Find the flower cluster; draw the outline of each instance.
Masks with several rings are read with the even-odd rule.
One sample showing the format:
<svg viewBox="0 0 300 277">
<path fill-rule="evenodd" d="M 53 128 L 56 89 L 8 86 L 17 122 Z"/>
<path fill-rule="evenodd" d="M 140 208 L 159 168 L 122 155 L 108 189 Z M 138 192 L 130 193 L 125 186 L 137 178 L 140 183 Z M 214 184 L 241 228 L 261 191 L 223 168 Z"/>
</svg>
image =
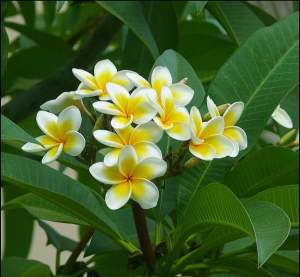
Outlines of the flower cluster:
<svg viewBox="0 0 300 277">
<path fill-rule="evenodd" d="M 88 112 L 83 103 L 83 97 L 99 97 L 92 105 L 96 112 L 108 115 L 111 126 L 110 130 L 96 130 L 92 133 L 97 141 L 106 146 L 104 160 L 91 165 L 90 170 L 91 175 L 101 183 L 113 185 L 106 193 L 105 200 L 109 209 L 118 209 L 127 203 L 131 199 L 139 203 L 142 208 L 146 209 L 155 207 L 158 201 L 159 192 L 155 184 L 149 181 L 166 174 L 167 164 L 164 160 L 160 149 L 157 145 L 164 132 L 173 139 L 184 142 L 189 148 L 190 153 L 201 160 L 210 160 L 227 156 L 236 157 L 239 152 L 247 147 L 247 138 L 245 132 L 236 125 L 243 111 L 244 105 L 241 101 L 217 107 L 210 97 L 206 97 L 208 112 L 203 119 L 198 108 L 193 106 L 189 112 L 186 107 L 192 101 L 194 93 L 193 89 L 186 85 L 186 79 L 174 84 L 169 69 L 159 65 L 152 70 L 151 83 L 135 72 L 127 70 L 118 71 L 112 62 L 108 60 L 101 60 L 94 66 L 94 75 L 80 69 L 73 69 L 73 73 L 80 83 L 76 91 L 65 92 L 56 98 L 43 104 L 37 115 L 37 124 L 45 134 L 35 139 L 41 144 L 27 143 L 21 148 L 25 151 L 32 152 L 47 151 L 43 158 L 41 163 L 48 163 L 57 159 L 62 151 L 69 155 L 76 156 L 82 152 L 85 146 L 85 139 L 78 131 L 81 124 L 81 112 Z"/>
</svg>

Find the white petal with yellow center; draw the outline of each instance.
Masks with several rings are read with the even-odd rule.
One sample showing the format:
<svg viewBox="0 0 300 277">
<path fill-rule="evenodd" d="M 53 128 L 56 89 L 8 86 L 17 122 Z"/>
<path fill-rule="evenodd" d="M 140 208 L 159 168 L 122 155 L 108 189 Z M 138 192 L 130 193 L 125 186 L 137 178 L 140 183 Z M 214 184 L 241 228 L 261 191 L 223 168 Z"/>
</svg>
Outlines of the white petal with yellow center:
<svg viewBox="0 0 300 277">
<path fill-rule="evenodd" d="M 156 124 L 161 128 L 164 130 L 168 130 L 172 128 L 174 124 L 172 122 L 168 122 L 166 123 L 162 121 L 160 117 L 154 117 L 153 119 Z"/>
<path fill-rule="evenodd" d="M 120 173 L 117 166 L 111 166 L 113 167 L 106 166 L 103 162 L 99 162 L 90 166 L 89 170 L 92 176 L 97 180 L 102 183 L 107 184 L 116 184 L 124 182 L 125 180 L 124 176 Z"/>
<path fill-rule="evenodd" d="M 224 121 L 222 117 L 218 116 L 211 119 L 207 122 L 204 123 L 203 126 L 202 132 L 200 134 L 200 138 L 204 138 L 203 139 L 207 138 L 211 136 L 223 134 L 224 128 Z"/>
<path fill-rule="evenodd" d="M 78 131 L 81 125 L 82 120 L 81 115 L 81 114 L 78 108 L 74 106 L 70 106 L 62 111 L 59 115 L 58 118 L 58 129 L 60 136 L 65 136 L 63 135 L 70 131 Z"/>
<path fill-rule="evenodd" d="M 189 148 L 190 152 L 196 157 L 202 160 L 211 160 L 215 157 L 216 151 L 213 147 L 206 143 L 202 143 L 198 145 L 194 144 L 195 143 L 190 143 Z"/>
<path fill-rule="evenodd" d="M 194 90 L 188 86 L 184 84 L 177 83 L 169 86 L 170 89 L 174 98 L 174 100 L 177 105 L 180 105 L 185 106 L 189 104 L 192 99 L 194 94 Z"/>
<path fill-rule="evenodd" d="M 159 93 L 163 86 L 170 86 L 172 83 L 172 77 L 167 67 L 159 66 L 158 66 L 153 69 L 151 77 L 151 84 L 154 89 Z"/>
<path fill-rule="evenodd" d="M 236 103 L 232 103 L 226 110 L 223 116 L 224 120 L 225 127 L 234 126 L 238 121 L 244 109 L 244 103 L 242 102 L 234 102 Z"/>
<path fill-rule="evenodd" d="M 173 123 L 173 127 L 169 129 L 166 130 L 167 134 L 171 137 L 176 140 L 183 141 L 189 140 L 191 137 L 191 133 L 189 125 L 185 123 Z"/>
<path fill-rule="evenodd" d="M 63 148 L 63 144 L 62 143 L 56 146 L 55 146 L 49 150 L 48 151 L 44 156 L 41 161 L 43 164 L 47 164 L 54 161 L 59 157 L 62 152 Z"/>
<path fill-rule="evenodd" d="M 133 174 L 132 174 L 137 164 L 138 158 L 136 152 L 132 146 L 128 145 L 129 146 L 125 146 L 120 153 L 118 160 L 118 168 L 121 174 L 127 178 L 131 178 Z"/>
<path fill-rule="evenodd" d="M 94 75 L 97 82 L 99 86 L 100 87 L 104 89 L 104 85 L 108 82 L 111 81 L 112 77 L 117 73 L 117 69 L 113 63 L 109 60 L 107 59 L 97 62 L 94 68 Z"/>
<path fill-rule="evenodd" d="M 38 125 L 41 130 L 47 135 L 55 139 L 59 138 L 58 128 L 57 123 L 58 119 L 57 116 L 51 113 L 44 111 L 40 111 L 37 113 L 36 120 Z"/>
<path fill-rule="evenodd" d="M 123 87 L 119 85 L 111 83 L 108 83 L 106 84 L 107 92 L 113 102 L 118 108 L 118 109 L 124 113 L 126 113 L 126 109 L 128 104 L 129 98 L 129 92 Z"/>
<path fill-rule="evenodd" d="M 230 139 L 238 144 L 240 150 L 243 150 L 247 148 L 247 136 L 244 130 L 241 128 L 237 126 L 231 126 L 233 127 L 229 127 L 225 128 L 224 133 L 224 135 Z"/>
<path fill-rule="evenodd" d="M 132 133 L 130 140 L 130 144 L 134 144 L 139 142 L 148 141 L 155 143 L 159 142 L 163 134 L 163 133 L 162 129 L 158 127 L 153 121 L 143 124 L 137 126 Z"/>
<path fill-rule="evenodd" d="M 114 116 L 111 121 L 111 124 L 113 128 L 118 129 L 122 129 L 128 127 L 133 121 L 133 115 L 128 116 L 130 117 L 118 116 Z"/>
<path fill-rule="evenodd" d="M 36 138 L 35 138 L 45 149 L 49 149 L 53 147 L 58 145 L 60 142 L 56 140 L 55 140 L 50 137 L 46 135 L 41 135 L 43 136 L 40 136 Z"/>
<path fill-rule="evenodd" d="M 110 166 L 118 165 L 117 164 L 118 160 L 120 152 L 121 152 L 122 148 L 117 148 L 115 149 L 114 149 L 110 151 L 105 155 L 104 160 L 105 165 Z"/>
<path fill-rule="evenodd" d="M 106 193 L 105 197 L 105 201 L 109 209 L 115 210 L 120 208 L 126 204 L 130 198 L 131 194 L 132 188 L 131 184 L 129 182 L 126 182 L 118 184 L 112 186 Z"/>
<path fill-rule="evenodd" d="M 150 180 L 164 175 L 167 169 L 167 163 L 163 160 L 156 158 L 147 158 L 138 163 L 138 164 L 135 168 L 133 173 L 133 177 L 136 178 L 144 178 Z"/>
<path fill-rule="evenodd" d="M 132 72 L 128 70 L 120 70 L 122 71 L 118 71 L 113 77 L 111 81 L 113 83 L 123 86 L 126 90 L 130 91 L 134 86 L 133 82 L 127 77 L 127 73 L 128 73 Z"/>
<path fill-rule="evenodd" d="M 134 145 L 134 148 L 137 154 L 138 158 L 138 160 L 142 160 L 146 158 L 154 157 L 160 159 L 162 159 L 162 154 L 160 149 L 156 144 L 149 142 L 141 142 Z"/>
<path fill-rule="evenodd" d="M 20 148 L 24 151 L 30 153 L 34 153 L 43 151 L 47 150 L 44 147 L 38 144 L 33 143 L 29 142 L 27 143 L 26 143 Z"/>
<path fill-rule="evenodd" d="M 97 130 L 92 133 L 97 141 L 107 146 L 119 148 L 121 148 L 123 147 L 123 143 L 122 142 L 117 134 L 106 130 Z"/>
<path fill-rule="evenodd" d="M 132 193 L 131 198 L 138 203 L 144 209 L 148 209 L 152 208 L 156 206 L 159 198 L 159 192 L 156 186 L 151 181 L 144 179 L 134 179 L 132 183 Z"/>
<path fill-rule="evenodd" d="M 290 117 L 287 112 L 278 105 L 273 113 L 272 112 L 272 117 L 277 123 L 286 128 L 293 128 L 293 123 Z"/>
<path fill-rule="evenodd" d="M 98 96 L 102 93 L 102 89 L 96 88 L 98 89 L 91 89 L 90 87 L 83 83 L 80 83 L 80 84 L 77 89 L 75 93 L 75 97 L 78 99 L 82 99 L 82 98 Z"/>
<path fill-rule="evenodd" d="M 232 142 L 227 138 L 223 135 L 215 135 L 217 136 L 212 136 L 206 139 L 205 142 L 206 143 L 213 147 L 215 150 L 215 158 L 223 158 L 229 156 L 233 153 L 234 149 L 234 146 Z"/>
<path fill-rule="evenodd" d="M 196 139 L 201 131 L 203 126 L 202 119 L 201 115 L 198 109 L 194 105 L 191 109 L 190 114 L 190 125 L 192 133 L 193 138 L 196 140 L 199 140 L 197 139 Z"/>
<path fill-rule="evenodd" d="M 212 99 L 208 96 L 207 97 L 207 106 L 209 113 L 212 118 L 218 116 L 220 116 L 220 114 L 218 109 L 216 105 Z"/>
<path fill-rule="evenodd" d="M 75 77 L 79 80 L 87 87 L 92 90 L 94 90 L 98 89 L 98 87 L 95 79 L 93 75 L 86 71 L 85 70 L 73 68 L 72 71 Z"/>
<path fill-rule="evenodd" d="M 141 87 L 150 88 L 151 86 L 148 81 L 138 74 L 134 72 L 127 72 L 126 75 L 134 84 L 137 87 Z"/>
<path fill-rule="evenodd" d="M 130 141 L 130 139 L 135 129 L 136 128 L 134 128 L 130 125 L 125 128 L 121 129 L 115 129 L 115 130 L 121 141 L 123 145 L 132 144 Z"/>
<path fill-rule="evenodd" d="M 78 156 L 83 150 L 85 146 L 85 138 L 79 132 L 75 131 L 69 131 L 65 136 L 65 141 L 63 149 L 64 152 L 72 156 Z"/>
<path fill-rule="evenodd" d="M 184 107 L 175 107 L 175 110 L 170 114 L 169 118 L 171 122 L 176 123 L 182 123 L 189 124 L 189 120 L 190 120 L 189 114 L 186 108 Z"/>
<path fill-rule="evenodd" d="M 98 101 L 93 103 L 93 106 L 96 111 L 104 114 L 115 115 L 121 115 L 122 113 L 116 105 L 112 103 L 108 102 L 100 101 Z"/>
</svg>

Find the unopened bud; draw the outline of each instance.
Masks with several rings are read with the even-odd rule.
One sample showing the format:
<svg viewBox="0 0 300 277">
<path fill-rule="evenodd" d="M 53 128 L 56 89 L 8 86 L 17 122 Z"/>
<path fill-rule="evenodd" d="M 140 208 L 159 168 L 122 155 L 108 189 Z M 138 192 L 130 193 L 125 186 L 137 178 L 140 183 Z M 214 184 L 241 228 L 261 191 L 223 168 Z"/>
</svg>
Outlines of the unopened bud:
<svg viewBox="0 0 300 277">
<path fill-rule="evenodd" d="M 188 78 L 187 77 L 183 78 L 183 79 L 179 81 L 179 83 L 184 84 L 186 84 L 188 80 Z"/>
<path fill-rule="evenodd" d="M 297 129 L 292 129 L 292 130 L 288 132 L 284 135 L 281 138 L 279 142 L 280 145 L 284 145 L 288 144 L 292 142 L 296 139 L 297 131 Z"/>
<path fill-rule="evenodd" d="M 184 167 L 187 168 L 191 168 L 199 164 L 201 160 L 194 157 L 191 158 L 185 162 Z"/>
<path fill-rule="evenodd" d="M 105 123 L 105 118 L 103 114 L 101 115 L 100 115 L 97 119 L 93 129 L 95 132 L 95 130 L 104 129 Z"/>
</svg>

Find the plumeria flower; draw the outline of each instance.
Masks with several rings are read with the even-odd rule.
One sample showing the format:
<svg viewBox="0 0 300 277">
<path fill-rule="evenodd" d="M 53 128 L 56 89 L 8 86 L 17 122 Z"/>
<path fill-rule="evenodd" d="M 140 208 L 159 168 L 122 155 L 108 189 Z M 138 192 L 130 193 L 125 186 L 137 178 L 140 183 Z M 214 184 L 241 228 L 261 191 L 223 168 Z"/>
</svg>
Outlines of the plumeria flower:
<svg viewBox="0 0 300 277">
<path fill-rule="evenodd" d="M 192 154 L 196 157 L 203 160 L 211 160 L 215 158 L 222 158 L 230 155 L 234 150 L 234 146 L 232 142 L 227 138 L 223 135 L 224 129 L 224 119 L 220 116 L 215 117 L 211 119 L 207 122 L 203 122 L 201 115 L 198 109 L 193 106 L 190 112 L 190 124 L 191 128 L 192 138 L 189 145 L 189 149 Z"/>
<path fill-rule="evenodd" d="M 158 102 L 160 103 L 161 95 L 162 88 L 165 86 L 169 87 L 174 98 L 176 105 L 185 106 L 192 100 L 194 93 L 193 89 L 186 85 L 182 83 L 178 83 L 172 84 L 172 77 L 167 67 L 158 66 L 153 69 L 151 76 L 151 85 L 148 81 L 138 74 L 134 72 L 130 72 L 126 73 L 128 77 L 137 87 L 150 88 L 154 89 L 156 93 L 156 97 Z"/>
<path fill-rule="evenodd" d="M 139 203 L 140 206 L 145 209 L 149 209 L 155 207 L 157 204 L 159 196 L 159 192 L 155 184 L 150 181 L 150 180 L 164 175 L 167 168 L 167 163 L 161 159 L 155 158 L 147 158 L 139 162 L 136 152 L 132 146 L 128 145 L 122 149 L 119 156 L 117 165 L 109 167 L 102 162 L 95 163 L 89 169 L 92 176 L 102 183 L 113 185 L 107 192 L 105 196 L 105 201 L 108 207 L 113 210 L 119 209 L 127 203 L 131 199 Z"/>
<path fill-rule="evenodd" d="M 184 141 L 190 139 L 189 114 L 186 108 L 182 107 L 176 106 L 174 97 L 168 87 L 163 87 L 161 93 L 161 106 L 156 102 L 156 98 L 149 97 L 150 101 L 155 108 L 158 112 L 158 116 L 153 118 L 154 122 L 166 132 L 169 136 L 177 140 Z"/>
<path fill-rule="evenodd" d="M 73 91 L 69 91 L 71 92 L 64 92 L 57 97 L 56 99 L 50 100 L 42 104 L 40 107 L 43 110 L 45 110 L 52 113 L 57 114 L 63 110 L 64 109 L 72 105 L 75 106 L 76 106 L 80 109 L 82 109 L 83 105 L 82 100 L 77 97 L 75 92 Z"/>
<path fill-rule="evenodd" d="M 131 145 L 135 150 L 140 161 L 148 157 L 154 157 L 162 159 L 162 154 L 159 147 L 155 145 L 162 137 L 162 130 L 153 122 L 149 122 L 145 124 L 139 125 L 134 128 L 130 125 L 123 129 L 115 129 L 116 133 L 111 132 L 106 130 L 96 130 L 93 134 L 96 140 L 105 145 L 110 147 L 107 153 L 104 158 L 104 162 L 107 166 L 111 166 L 116 164 L 118 160 L 119 155 L 122 149 L 127 145 Z"/>
<path fill-rule="evenodd" d="M 293 123 L 290 117 L 287 112 L 278 105 L 272 114 L 272 117 L 277 123 L 286 128 L 293 128 Z"/>
<path fill-rule="evenodd" d="M 107 95 L 106 84 L 109 82 L 113 83 L 118 84 L 124 87 L 129 91 L 133 88 L 132 82 L 127 78 L 126 73 L 131 72 L 126 70 L 118 71 L 114 64 L 109 60 L 107 59 L 97 62 L 94 68 L 94 75 L 93 75 L 86 71 L 79 69 L 73 68 L 72 71 L 74 75 L 77 79 L 81 81 L 81 82 L 75 94 L 82 98 L 87 97 L 99 96 L 99 100 L 110 100 L 108 93 Z"/>
<path fill-rule="evenodd" d="M 235 125 L 238 121 L 243 111 L 244 107 L 244 103 L 239 101 L 231 104 L 228 107 L 224 112 L 223 116 L 224 120 L 224 135 L 231 140 L 234 145 L 234 150 L 230 156 L 235 157 L 238 155 L 239 151 L 244 150 L 247 146 L 247 135 L 243 129 Z M 211 98 L 208 95 L 207 100 L 207 104 L 208 110 L 212 118 L 220 116 L 219 110 Z"/>
<path fill-rule="evenodd" d="M 120 129 L 125 128 L 132 123 L 139 124 L 143 124 L 149 122 L 155 116 L 156 112 L 154 108 L 150 104 L 147 95 L 153 93 L 151 90 L 149 91 L 137 89 L 134 90 L 130 96 L 129 92 L 125 88 L 119 85 L 111 83 L 106 84 L 107 92 L 113 103 L 102 101 L 93 102 L 93 106 L 95 110 L 102 113 L 107 114 L 113 115 L 111 122 L 112 127 L 116 129 Z"/>
<path fill-rule="evenodd" d="M 22 146 L 22 150 L 31 153 L 39 152 L 43 151 L 47 151 L 42 160 L 43 164 L 49 163 L 57 159 L 62 152 L 64 152 L 72 156 L 76 156 L 80 154 L 83 150 L 85 146 L 85 139 L 78 131 L 80 127 L 82 121 L 80 112 L 78 108 L 74 106 L 70 106 L 62 111 L 58 116 L 48 112 L 44 111 L 38 111 L 36 118 L 39 128 L 46 134 L 35 138 L 40 144 L 31 143 L 27 143 Z"/>
</svg>

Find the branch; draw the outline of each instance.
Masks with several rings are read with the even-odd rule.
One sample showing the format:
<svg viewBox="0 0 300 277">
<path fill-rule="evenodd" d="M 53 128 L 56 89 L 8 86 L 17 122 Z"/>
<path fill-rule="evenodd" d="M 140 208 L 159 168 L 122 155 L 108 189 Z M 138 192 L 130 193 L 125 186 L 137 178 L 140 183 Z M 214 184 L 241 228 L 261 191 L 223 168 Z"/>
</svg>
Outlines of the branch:
<svg viewBox="0 0 300 277">
<path fill-rule="evenodd" d="M 13 99 L 13 100 L 3 107 L 2 113 L 12 120 L 18 122 L 30 115 L 33 111 L 37 111 L 42 103 L 57 96 L 64 91 L 75 89 L 76 81 L 71 71 L 73 67 L 86 68 L 91 64 L 95 62 L 95 57 L 104 50 L 105 50 L 108 45 L 115 34 L 121 26 L 121 22 L 115 19 L 111 16 L 107 15 L 103 19 L 99 26 L 84 47 L 79 50 L 77 55 L 68 63 L 63 67 L 59 69 L 43 81 L 34 86 L 30 89 L 22 93 Z"/>
</svg>

